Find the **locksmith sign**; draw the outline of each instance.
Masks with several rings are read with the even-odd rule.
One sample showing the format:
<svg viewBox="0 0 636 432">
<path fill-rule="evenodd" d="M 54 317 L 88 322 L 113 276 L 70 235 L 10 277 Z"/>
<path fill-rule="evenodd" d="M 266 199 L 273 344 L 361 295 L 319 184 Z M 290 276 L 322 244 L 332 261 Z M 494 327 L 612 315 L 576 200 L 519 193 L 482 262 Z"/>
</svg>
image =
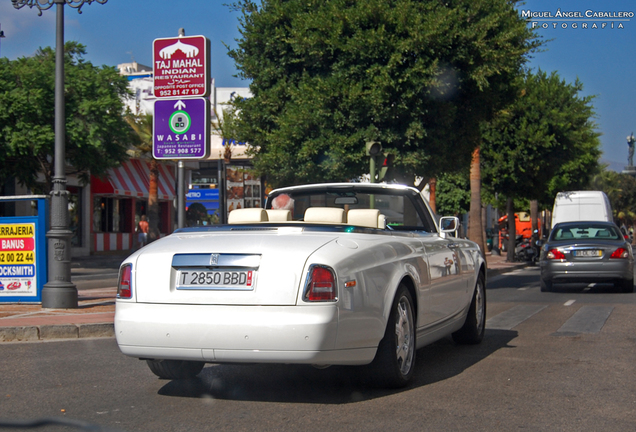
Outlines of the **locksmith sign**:
<svg viewBox="0 0 636 432">
<path fill-rule="evenodd" d="M 36 223 L 13 223 L 11 224 L 0 224 L 0 297 L 7 296 L 16 296 L 33 297 L 37 295 L 36 248 Z"/>
<path fill-rule="evenodd" d="M 210 124 L 210 104 L 206 98 L 184 98 L 182 99 L 167 99 L 155 101 L 153 121 L 153 158 L 158 159 L 200 159 L 209 156 Z"/>
<path fill-rule="evenodd" d="M 197 97 L 209 96 L 210 91 L 210 62 L 209 58 L 210 40 L 204 36 L 196 36 L 154 39 L 153 47 L 154 96 L 158 98 Z"/>
</svg>

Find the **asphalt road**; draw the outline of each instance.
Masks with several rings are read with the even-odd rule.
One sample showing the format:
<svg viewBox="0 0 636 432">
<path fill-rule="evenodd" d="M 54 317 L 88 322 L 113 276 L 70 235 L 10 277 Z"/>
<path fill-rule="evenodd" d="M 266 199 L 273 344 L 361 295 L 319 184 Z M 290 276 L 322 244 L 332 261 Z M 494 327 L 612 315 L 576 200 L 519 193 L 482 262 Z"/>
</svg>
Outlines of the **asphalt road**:
<svg viewBox="0 0 636 432">
<path fill-rule="evenodd" d="M 367 387 L 359 368 L 335 367 L 323 370 L 302 366 L 276 365 L 207 365 L 197 379 L 181 381 L 159 380 L 149 371 L 144 362 L 121 355 L 113 339 L 104 339 L 2 344 L 0 386 L 0 418 L 13 419 L 59 416 L 69 419 L 79 419 L 129 431 L 420 431 L 620 431 L 633 430 L 636 407 L 635 353 L 636 343 L 632 325 L 636 320 L 636 294 L 613 293 L 610 286 L 564 287 L 555 293 L 540 293 L 536 267 L 493 278 L 488 285 L 488 323 L 485 341 L 479 346 L 456 346 L 449 338 L 418 351 L 414 383 L 405 389 L 389 391 Z M 57 427 L 44 430 L 70 430 Z"/>
</svg>

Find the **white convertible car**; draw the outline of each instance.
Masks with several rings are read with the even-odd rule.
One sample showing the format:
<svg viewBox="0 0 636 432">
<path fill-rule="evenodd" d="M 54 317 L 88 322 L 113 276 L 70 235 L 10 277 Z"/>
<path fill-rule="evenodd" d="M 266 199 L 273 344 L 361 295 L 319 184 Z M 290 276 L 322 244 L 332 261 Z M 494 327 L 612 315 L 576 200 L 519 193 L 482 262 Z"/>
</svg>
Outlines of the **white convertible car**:
<svg viewBox="0 0 636 432">
<path fill-rule="evenodd" d="M 454 236 L 459 221 L 451 216 L 436 220 L 427 202 L 417 189 L 400 185 L 343 183 L 299 186 L 273 190 L 264 209 L 243 209 L 231 211 L 227 225 L 182 229 L 137 251 L 123 262 L 120 271 L 115 320 L 116 341 L 124 354 L 146 360 L 153 373 L 162 378 L 177 379 L 196 376 L 206 363 L 296 363 L 325 367 L 329 365 L 366 365 L 377 384 L 389 387 L 405 386 L 413 375 L 416 350 L 450 334 L 457 343 L 474 344 L 481 342 L 485 328 L 486 304 L 486 266 L 477 244 Z M 278 196 L 294 206 L 291 210 L 271 209 Z"/>
</svg>

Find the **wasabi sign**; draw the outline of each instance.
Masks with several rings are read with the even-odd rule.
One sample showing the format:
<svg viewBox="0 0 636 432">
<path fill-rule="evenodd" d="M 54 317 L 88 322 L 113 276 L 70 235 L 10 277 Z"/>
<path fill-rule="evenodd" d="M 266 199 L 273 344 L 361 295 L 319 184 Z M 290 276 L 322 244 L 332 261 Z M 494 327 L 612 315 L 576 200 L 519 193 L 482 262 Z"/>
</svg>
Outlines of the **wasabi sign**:
<svg viewBox="0 0 636 432">
<path fill-rule="evenodd" d="M 36 223 L 18 223 L 16 224 L 0 224 L 0 296 L 37 296 L 36 261 Z"/>
<path fill-rule="evenodd" d="M 209 156 L 209 139 L 210 111 L 208 99 L 203 98 L 182 99 L 158 99 L 154 105 L 153 128 L 153 158 L 158 159 L 200 159 Z"/>
</svg>

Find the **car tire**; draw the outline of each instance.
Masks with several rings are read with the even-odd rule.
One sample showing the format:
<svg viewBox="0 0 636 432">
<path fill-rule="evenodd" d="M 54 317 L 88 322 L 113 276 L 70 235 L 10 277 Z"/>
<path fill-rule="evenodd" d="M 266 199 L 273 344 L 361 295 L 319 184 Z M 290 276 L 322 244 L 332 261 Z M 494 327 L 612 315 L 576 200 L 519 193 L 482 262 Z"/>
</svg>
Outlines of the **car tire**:
<svg viewBox="0 0 636 432">
<path fill-rule="evenodd" d="M 552 291 L 552 281 L 545 280 L 541 278 L 540 281 L 540 286 L 541 292 L 548 292 Z"/>
<path fill-rule="evenodd" d="M 620 281 L 620 285 L 619 286 L 620 288 L 623 293 L 630 293 L 634 292 L 634 279 L 632 278 L 630 279 Z"/>
<path fill-rule="evenodd" d="M 391 310 L 384 337 L 380 342 L 374 359 L 369 368 L 370 377 L 373 384 L 379 387 L 390 388 L 400 388 L 406 386 L 413 376 L 416 356 L 416 342 L 415 319 L 412 296 L 406 286 L 400 285 L 397 291 Z"/>
<path fill-rule="evenodd" d="M 453 340 L 459 344 L 479 344 L 483 339 L 485 331 L 486 311 L 486 294 L 484 280 L 483 276 L 480 275 L 477 280 L 472 299 L 465 322 L 462 328 L 452 334 Z"/>
<path fill-rule="evenodd" d="M 148 368 L 157 376 L 162 379 L 186 379 L 193 378 L 199 374 L 205 365 L 205 362 L 196 361 L 174 360 L 147 360 Z"/>
</svg>

